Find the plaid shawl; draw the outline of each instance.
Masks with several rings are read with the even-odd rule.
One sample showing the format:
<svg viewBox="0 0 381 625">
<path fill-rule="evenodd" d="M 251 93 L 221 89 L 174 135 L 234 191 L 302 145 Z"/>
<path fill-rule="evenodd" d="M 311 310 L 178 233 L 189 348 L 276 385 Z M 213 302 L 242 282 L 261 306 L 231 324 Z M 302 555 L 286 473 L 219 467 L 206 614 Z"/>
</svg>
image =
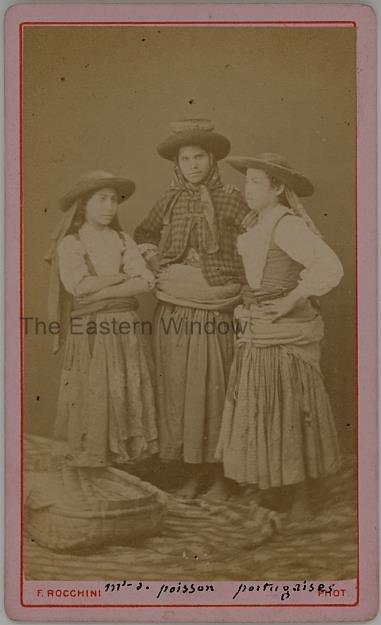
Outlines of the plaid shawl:
<svg viewBox="0 0 381 625">
<path fill-rule="evenodd" d="M 242 262 L 236 248 L 236 239 L 241 229 L 241 223 L 248 210 L 239 189 L 224 186 L 219 175 L 218 167 L 215 163 L 203 185 L 197 185 L 187 182 L 176 165 L 174 177 L 169 187 L 154 206 L 149 214 L 138 227 L 135 232 L 135 240 L 138 244 L 151 243 L 159 246 L 160 260 L 162 266 L 182 262 L 190 245 L 196 249 L 200 257 L 203 274 L 210 285 L 222 285 L 231 280 L 243 283 L 245 280 Z"/>
</svg>

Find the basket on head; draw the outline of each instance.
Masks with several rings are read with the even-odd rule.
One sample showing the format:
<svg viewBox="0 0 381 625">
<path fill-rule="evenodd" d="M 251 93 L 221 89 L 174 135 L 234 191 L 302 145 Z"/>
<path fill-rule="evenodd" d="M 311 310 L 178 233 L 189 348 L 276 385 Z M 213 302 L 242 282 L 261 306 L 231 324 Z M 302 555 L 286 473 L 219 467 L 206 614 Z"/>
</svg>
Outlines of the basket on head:
<svg viewBox="0 0 381 625">
<path fill-rule="evenodd" d="M 198 146 L 213 154 L 216 160 L 220 160 L 226 157 L 230 150 L 230 141 L 224 136 L 215 132 L 213 123 L 207 119 L 186 119 L 172 122 L 170 125 L 171 133 L 164 141 L 160 143 L 157 149 L 158 153 L 164 158 L 170 160 L 176 160 L 180 147 L 189 146 Z"/>
</svg>

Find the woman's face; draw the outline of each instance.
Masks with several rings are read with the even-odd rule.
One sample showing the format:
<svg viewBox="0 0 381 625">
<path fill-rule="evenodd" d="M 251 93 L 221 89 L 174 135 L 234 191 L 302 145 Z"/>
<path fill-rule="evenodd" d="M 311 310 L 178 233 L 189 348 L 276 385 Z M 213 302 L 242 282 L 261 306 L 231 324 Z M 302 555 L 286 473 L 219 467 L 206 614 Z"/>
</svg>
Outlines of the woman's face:
<svg viewBox="0 0 381 625">
<path fill-rule="evenodd" d="M 184 146 L 180 148 L 178 156 L 178 162 L 180 169 L 186 180 L 195 184 L 199 184 L 203 182 L 207 176 L 212 166 L 212 156 L 202 148 L 197 146 Z"/>
<path fill-rule="evenodd" d="M 111 188 L 103 188 L 94 193 L 87 202 L 85 207 L 86 221 L 94 225 L 103 226 L 109 225 L 115 216 L 118 206 L 118 200 L 117 192 Z"/>
<path fill-rule="evenodd" d="M 247 203 L 250 208 L 259 212 L 270 206 L 274 206 L 278 203 L 280 194 L 282 193 L 283 185 L 277 187 L 273 187 L 268 176 L 263 170 L 257 169 L 248 169 L 246 174 L 245 195 Z"/>
</svg>

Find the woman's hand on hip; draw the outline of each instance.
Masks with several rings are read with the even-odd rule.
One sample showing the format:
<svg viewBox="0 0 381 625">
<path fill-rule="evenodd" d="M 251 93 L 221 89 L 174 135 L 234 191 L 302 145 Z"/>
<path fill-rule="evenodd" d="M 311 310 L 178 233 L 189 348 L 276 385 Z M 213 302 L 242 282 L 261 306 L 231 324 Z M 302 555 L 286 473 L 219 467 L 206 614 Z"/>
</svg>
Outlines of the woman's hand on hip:
<svg viewBox="0 0 381 625">
<path fill-rule="evenodd" d="M 271 322 L 274 322 L 281 318 L 285 316 L 294 309 L 301 299 L 300 295 L 295 294 L 292 292 L 283 297 L 267 302 L 262 303 L 259 308 L 263 309 L 271 318 Z"/>
</svg>

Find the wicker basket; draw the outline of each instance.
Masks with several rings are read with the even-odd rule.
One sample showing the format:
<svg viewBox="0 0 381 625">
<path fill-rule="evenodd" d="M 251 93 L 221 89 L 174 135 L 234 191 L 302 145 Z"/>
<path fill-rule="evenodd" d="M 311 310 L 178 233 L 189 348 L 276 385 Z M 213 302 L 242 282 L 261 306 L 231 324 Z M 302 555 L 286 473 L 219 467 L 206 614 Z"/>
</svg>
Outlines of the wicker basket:
<svg viewBox="0 0 381 625">
<path fill-rule="evenodd" d="M 152 485 L 118 469 L 110 468 L 92 470 L 69 468 L 65 468 L 61 471 L 47 474 L 29 474 L 29 483 L 33 480 L 33 486 L 30 490 L 25 503 L 26 515 L 26 528 L 31 537 L 43 546 L 56 551 L 70 551 L 92 549 L 111 543 L 116 544 L 130 543 L 139 538 L 157 533 L 166 509 L 167 496 Z"/>
</svg>

